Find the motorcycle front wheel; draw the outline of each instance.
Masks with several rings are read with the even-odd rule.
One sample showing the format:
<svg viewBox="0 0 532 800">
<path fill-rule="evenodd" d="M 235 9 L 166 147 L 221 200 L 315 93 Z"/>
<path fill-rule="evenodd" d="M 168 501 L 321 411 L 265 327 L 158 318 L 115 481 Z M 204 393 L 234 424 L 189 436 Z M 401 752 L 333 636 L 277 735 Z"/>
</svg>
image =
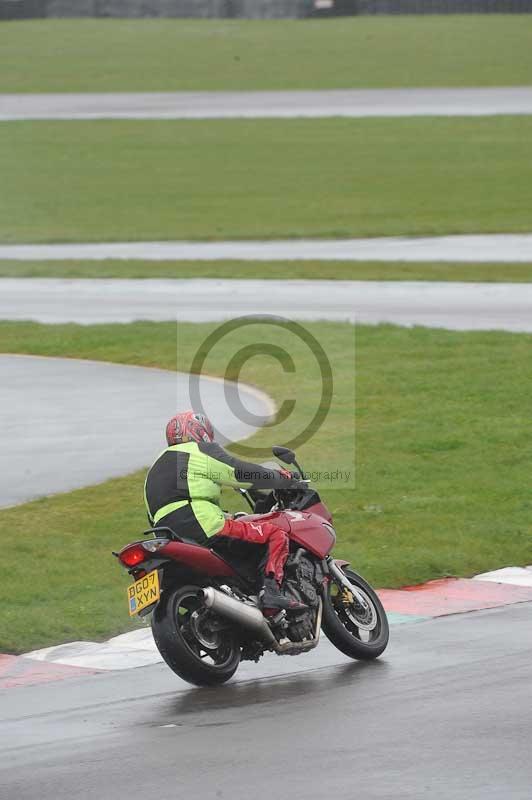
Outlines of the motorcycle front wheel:
<svg viewBox="0 0 532 800">
<path fill-rule="evenodd" d="M 240 648 L 233 630 L 222 620 L 205 607 L 199 595 L 201 589 L 197 586 L 184 586 L 170 592 L 157 607 L 152 616 L 152 631 L 157 648 L 167 665 L 178 675 L 186 681 L 198 686 L 210 686 L 222 684 L 231 678 L 240 664 Z"/>
<path fill-rule="evenodd" d="M 338 584 L 331 580 L 323 594 L 322 630 L 334 646 L 346 655 L 357 660 L 371 660 L 380 656 L 387 646 L 389 638 L 389 627 L 385 611 L 376 593 L 366 581 L 351 569 L 343 567 L 342 572 L 356 592 L 351 592 L 348 588 Z M 361 603 L 357 595 L 362 599 Z"/>
</svg>

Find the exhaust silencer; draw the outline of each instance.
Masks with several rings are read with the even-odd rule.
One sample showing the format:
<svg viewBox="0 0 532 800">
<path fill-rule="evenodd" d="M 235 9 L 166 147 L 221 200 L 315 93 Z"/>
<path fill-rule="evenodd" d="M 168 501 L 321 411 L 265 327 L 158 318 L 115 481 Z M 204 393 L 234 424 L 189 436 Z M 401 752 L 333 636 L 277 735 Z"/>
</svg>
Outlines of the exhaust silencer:
<svg viewBox="0 0 532 800">
<path fill-rule="evenodd" d="M 277 649 L 277 641 L 260 610 L 234 598 L 212 587 L 208 587 L 200 591 L 200 596 L 207 608 L 251 631 L 261 640 Z"/>
</svg>

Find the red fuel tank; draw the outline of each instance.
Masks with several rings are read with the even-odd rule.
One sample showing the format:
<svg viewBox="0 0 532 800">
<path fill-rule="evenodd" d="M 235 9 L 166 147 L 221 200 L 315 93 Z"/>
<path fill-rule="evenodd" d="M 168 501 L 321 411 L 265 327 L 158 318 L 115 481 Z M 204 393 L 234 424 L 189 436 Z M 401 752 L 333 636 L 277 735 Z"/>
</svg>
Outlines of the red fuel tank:
<svg viewBox="0 0 532 800">
<path fill-rule="evenodd" d="M 250 520 L 260 522 L 271 522 L 287 532 L 290 532 L 290 524 L 285 511 L 276 511 L 263 514 L 247 514 L 242 518 L 247 521 Z"/>
<path fill-rule="evenodd" d="M 290 539 L 296 542 L 320 558 L 323 558 L 328 555 L 334 546 L 336 541 L 336 537 L 333 526 L 320 515 L 314 513 L 295 511 L 284 511 L 285 516 L 289 517 L 290 527 Z"/>
<path fill-rule="evenodd" d="M 336 542 L 336 537 L 334 529 L 330 523 L 331 517 L 323 503 L 318 503 L 307 511 L 284 510 L 257 515 L 245 515 L 244 520 L 256 520 L 260 522 L 271 522 L 289 533 L 291 540 L 304 547 L 318 557 L 323 558 L 330 553 Z"/>
</svg>

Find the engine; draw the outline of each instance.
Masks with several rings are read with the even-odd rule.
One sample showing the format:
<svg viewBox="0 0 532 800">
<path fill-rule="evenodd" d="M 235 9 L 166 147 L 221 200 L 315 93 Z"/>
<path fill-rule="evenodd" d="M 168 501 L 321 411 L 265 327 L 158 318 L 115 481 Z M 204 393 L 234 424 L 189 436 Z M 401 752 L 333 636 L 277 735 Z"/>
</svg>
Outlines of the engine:
<svg viewBox="0 0 532 800">
<path fill-rule="evenodd" d="M 300 641 L 314 637 L 315 629 L 316 612 L 319 600 L 319 589 L 324 578 L 324 574 L 321 564 L 310 557 L 303 548 L 299 548 L 296 552 L 289 555 L 285 567 L 285 579 L 283 583 L 283 591 L 287 596 L 307 605 L 308 609 L 292 617 L 287 631 L 288 637 L 293 641 Z"/>
</svg>

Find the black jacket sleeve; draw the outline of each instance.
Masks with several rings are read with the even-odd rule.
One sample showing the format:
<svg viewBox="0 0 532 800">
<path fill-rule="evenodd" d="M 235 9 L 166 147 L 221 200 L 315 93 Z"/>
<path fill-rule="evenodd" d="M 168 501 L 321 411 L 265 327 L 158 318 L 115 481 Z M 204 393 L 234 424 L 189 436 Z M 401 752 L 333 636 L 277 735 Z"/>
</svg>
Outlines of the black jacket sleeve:
<svg viewBox="0 0 532 800">
<path fill-rule="evenodd" d="M 255 489 L 284 489 L 295 487 L 298 483 L 297 479 L 286 478 L 277 470 L 266 468 L 261 465 L 241 460 L 233 456 L 218 444 L 214 442 L 210 443 L 199 442 L 197 447 L 209 457 L 228 465 L 234 469 L 235 477 L 238 482 L 251 484 Z"/>
</svg>

